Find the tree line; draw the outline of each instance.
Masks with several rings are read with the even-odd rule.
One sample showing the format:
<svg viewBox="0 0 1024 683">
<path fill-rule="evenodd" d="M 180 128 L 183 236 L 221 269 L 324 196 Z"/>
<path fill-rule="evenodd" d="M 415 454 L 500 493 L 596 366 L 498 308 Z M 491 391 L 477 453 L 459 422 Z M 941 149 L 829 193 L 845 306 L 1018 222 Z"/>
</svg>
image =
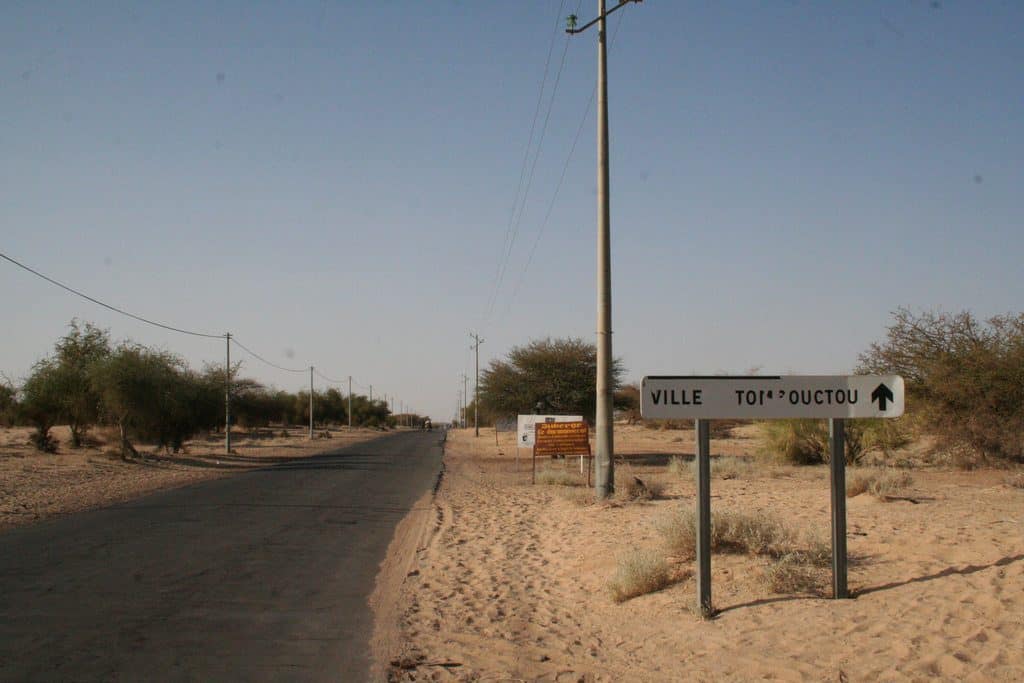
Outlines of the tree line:
<svg viewBox="0 0 1024 683">
<path fill-rule="evenodd" d="M 906 415 L 894 421 L 853 421 L 848 442 L 856 447 L 857 437 L 863 431 L 862 448 L 878 442 L 888 452 L 888 445 L 904 444 L 912 438 L 927 435 L 933 438 L 937 449 L 954 455 L 961 465 L 979 461 L 1024 462 L 1024 314 L 1006 314 L 980 320 L 970 313 L 913 312 L 904 308 L 895 311 L 884 339 L 871 344 L 859 357 L 855 372 L 866 374 L 899 374 L 906 380 Z M 479 390 L 479 413 L 481 424 L 490 425 L 499 420 L 513 421 L 517 414 L 542 413 L 579 414 L 592 422 L 595 415 L 596 347 L 579 339 L 547 339 L 512 348 L 504 358 L 495 358 L 481 374 Z M 639 387 L 622 383 L 625 372 L 621 359 L 615 359 L 611 374 L 615 408 L 620 419 L 639 421 Z M 820 420 L 792 420 L 780 425 L 790 442 L 810 439 L 819 445 L 814 450 L 820 462 L 828 434 Z M 467 405 L 466 413 L 470 422 L 473 418 L 474 403 Z"/>
<path fill-rule="evenodd" d="M 117 427 L 122 457 L 137 455 L 134 443 L 150 443 L 177 453 L 188 439 L 202 433 L 224 429 L 226 372 L 225 365 L 209 364 L 197 371 L 175 354 L 128 341 L 113 343 L 108 331 L 72 319 L 68 333 L 57 341 L 52 354 L 36 363 L 20 388 L 9 382 L 0 385 L 0 424 L 32 426 L 31 442 L 41 451 L 56 452 L 57 444 L 50 430 L 57 425 L 69 425 L 73 447 L 83 446 L 90 429 L 98 425 Z M 277 425 L 285 426 L 309 423 L 309 391 L 288 392 L 263 385 L 252 378 L 237 377 L 242 364 L 231 365 L 231 425 L 250 430 Z M 351 396 L 352 426 L 381 427 L 394 426 L 399 419 L 415 424 L 423 419 L 416 415 L 393 416 L 385 402 L 360 395 Z M 313 392 L 313 422 L 318 426 L 348 424 L 349 398 L 335 388 Z"/>
</svg>

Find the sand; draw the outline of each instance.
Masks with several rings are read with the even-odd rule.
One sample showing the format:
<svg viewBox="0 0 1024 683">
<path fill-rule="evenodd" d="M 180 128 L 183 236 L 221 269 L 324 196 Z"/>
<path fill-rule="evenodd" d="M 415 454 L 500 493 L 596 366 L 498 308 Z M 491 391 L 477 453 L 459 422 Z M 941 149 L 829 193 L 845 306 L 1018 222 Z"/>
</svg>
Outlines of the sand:
<svg viewBox="0 0 1024 683">
<path fill-rule="evenodd" d="M 317 439 L 308 440 L 308 429 L 295 428 L 287 430 L 288 437 L 281 437 L 282 429 L 264 432 L 272 438 L 250 438 L 243 433 L 232 434 L 232 456 L 223 454 L 223 434 L 188 442 L 184 453 L 171 455 L 151 446 L 137 445 L 141 458 L 126 463 L 118 454 L 116 433 L 102 430 L 93 430 L 94 445 L 78 449 L 70 448 L 70 430 L 66 427 L 56 427 L 51 431 L 61 444 L 57 454 L 42 454 L 28 445 L 29 428 L 0 428 L 0 530 L 75 512 L 124 502 L 151 492 L 313 455 L 381 436 L 382 431 L 367 429 L 344 429 L 316 430 Z M 331 438 L 318 438 L 327 432 Z"/>
<path fill-rule="evenodd" d="M 745 555 L 713 555 L 713 596 L 718 615 L 707 622 L 694 614 L 695 588 L 689 561 L 675 564 L 677 584 L 616 605 L 606 587 L 620 556 L 636 548 L 662 551 L 656 524 L 681 506 L 694 507 L 694 487 L 689 468 L 673 475 L 665 466 L 669 454 L 693 452 L 692 433 L 617 427 L 617 453 L 633 456 L 616 468 L 619 480 L 632 475 L 666 484 L 665 498 L 647 502 L 580 504 L 581 488 L 529 485 L 528 458 L 516 473 L 512 436 L 503 434 L 499 448 L 490 429 L 474 439 L 470 430 L 450 432 L 444 472 L 430 515 L 418 510 L 392 544 L 379 592 L 394 594 L 387 611 L 379 607 L 375 652 L 391 680 L 586 681 L 774 680 L 811 681 L 1024 681 L 1024 493 L 1004 471 L 912 470 L 913 484 L 895 500 L 883 501 L 864 494 L 848 500 L 851 600 L 829 600 L 829 571 L 819 570 L 818 589 L 802 593 L 773 593 L 762 579 L 769 560 Z M 756 467 L 732 479 L 712 481 L 712 508 L 774 515 L 798 531 L 828 539 L 829 497 L 827 468 Z M 713 453 L 753 454 L 760 446 L 754 429 L 742 428 L 738 438 L 712 441 Z M 579 468 L 573 461 L 555 467 Z"/>
</svg>

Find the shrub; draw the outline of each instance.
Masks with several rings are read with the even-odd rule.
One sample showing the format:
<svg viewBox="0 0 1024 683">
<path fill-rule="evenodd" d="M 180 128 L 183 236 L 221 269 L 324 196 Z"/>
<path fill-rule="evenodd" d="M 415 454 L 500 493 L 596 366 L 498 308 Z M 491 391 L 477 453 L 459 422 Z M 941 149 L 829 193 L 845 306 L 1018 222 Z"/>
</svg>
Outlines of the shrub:
<svg viewBox="0 0 1024 683">
<path fill-rule="evenodd" d="M 720 456 L 715 458 L 710 459 L 712 477 L 727 480 L 750 476 L 753 472 L 753 466 L 748 460 L 732 456 Z M 688 469 L 687 474 L 695 477 L 697 466 L 696 460 L 694 460 Z"/>
<path fill-rule="evenodd" d="M 670 568 L 665 559 L 657 552 L 650 550 L 633 550 L 620 557 L 617 570 L 608 583 L 608 588 L 613 601 L 619 603 L 634 597 L 654 592 L 671 585 L 672 579 Z"/>
<path fill-rule="evenodd" d="M 981 323 L 966 311 L 956 314 L 934 313 L 914 314 L 905 308 L 895 312 L 885 340 L 874 344 L 860 358 L 859 371 L 901 374 L 907 382 L 907 407 L 912 416 L 945 447 L 966 446 L 986 458 L 1024 462 L 1024 314 L 995 316 Z"/>
<path fill-rule="evenodd" d="M 537 471 L 536 476 L 536 481 L 538 484 L 567 486 L 581 486 L 584 484 L 576 473 L 565 469 L 543 468 Z"/>
<path fill-rule="evenodd" d="M 622 481 L 617 483 L 615 494 L 618 499 L 627 501 L 646 500 L 651 500 L 659 498 L 663 495 L 664 489 L 664 485 L 660 482 L 642 480 L 635 476 L 627 476 L 622 477 Z"/>
<path fill-rule="evenodd" d="M 56 440 L 51 437 L 50 430 L 61 419 L 63 412 L 63 400 L 66 374 L 54 360 L 46 359 L 35 364 L 29 377 L 22 388 L 22 400 L 19 407 L 22 419 L 35 428 L 29 440 L 40 451 L 52 453 L 56 451 Z"/>
<path fill-rule="evenodd" d="M 831 451 L 828 421 L 815 419 L 785 419 L 765 421 L 759 424 L 766 444 L 761 455 L 771 462 L 779 464 L 806 465 L 828 463 L 831 458 Z M 880 449 L 887 453 L 907 443 L 910 439 L 901 425 L 885 424 L 893 420 L 850 420 L 845 423 L 844 455 L 847 466 L 856 464 L 871 450 Z"/>
<path fill-rule="evenodd" d="M 10 427 L 16 424 L 18 411 L 17 392 L 11 383 L 5 379 L 0 385 L 0 426 Z"/>
<path fill-rule="evenodd" d="M 904 471 L 895 471 L 891 470 L 881 471 L 875 470 L 873 471 L 858 471 L 851 473 L 847 480 L 846 489 L 846 497 L 854 497 L 866 492 L 881 500 L 885 500 L 910 486 L 913 480 L 910 474 Z"/>
<path fill-rule="evenodd" d="M 136 345 L 124 344 L 107 357 L 90 368 L 90 380 L 100 397 L 104 411 L 119 428 L 122 456 L 137 455 L 131 439 L 153 440 L 159 445 L 179 451 L 185 439 L 217 422 L 221 415 L 222 387 L 187 370 L 182 360 L 172 354 Z"/>
<path fill-rule="evenodd" d="M 795 548 L 796 535 L 774 517 L 727 511 L 712 513 L 711 534 L 712 551 L 731 553 L 746 553 L 764 555 L 779 556 Z M 691 510 L 680 510 L 661 522 L 658 528 L 671 555 L 685 558 L 694 558 L 696 549 L 696 514 Z"/>
<path fill-rule="evenodd" d="M 768 460 L 781 464 L 794 464 L 801 465 L 818 464 L 824 462 L 829 448 L 827 428 L 823 428 L 823 424 L 820 420 L 806 419 L 790 419 L 786 420 L 773 420 L 760 423 L 765 442 L 765 450 L 763 454 Z"/>
<path fill-rule="evenodd" d="M 797 554 L 790 553 L 782 556 L 770 564 L 765 570 L 763 576 L 766 587 L 774 593 L 798 593 L 817 592 L 822 586 L 821 572 L 812 565 L 807 563 L 806 559 Z"/>
</svg>

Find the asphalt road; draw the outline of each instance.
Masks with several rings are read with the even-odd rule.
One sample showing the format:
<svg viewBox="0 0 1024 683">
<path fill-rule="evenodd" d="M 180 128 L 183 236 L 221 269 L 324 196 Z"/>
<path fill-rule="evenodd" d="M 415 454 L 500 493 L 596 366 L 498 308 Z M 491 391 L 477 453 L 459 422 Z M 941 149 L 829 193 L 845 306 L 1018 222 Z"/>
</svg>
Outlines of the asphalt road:
<svg viewBox="0 0 1024 683">
<path fill-rule="evenodd" d="M 441 462 L 440 431 L 399 433 L 324 455 L 151 495 L 121 505 L 0 533 L 0 680 L 119 681 L 364 681 L 369 677 L 369 644 L 373 623 L 367 600 L 396 524 L 435 481 Z"/>
</svg>

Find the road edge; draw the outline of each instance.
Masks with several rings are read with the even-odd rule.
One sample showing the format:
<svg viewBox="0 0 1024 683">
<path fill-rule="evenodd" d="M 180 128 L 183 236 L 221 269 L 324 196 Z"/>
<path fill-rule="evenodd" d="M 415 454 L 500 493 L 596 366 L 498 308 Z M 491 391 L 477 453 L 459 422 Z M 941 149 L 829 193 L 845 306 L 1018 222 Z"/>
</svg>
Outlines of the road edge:
<svg viewBox="0 0 1024 683">
<path fill-rule="evenodd" d="M 401 618 L 404 613 L 404 606 L 400 604 L 405 582 L 412 572 L 418 555 L 430 542 L 440 529 L 443 516 L 437 498 L 445 473 L 445 462 L 444 441 L 441 441 L 442 455 L 441 465 L 433 486 L 420 497 L 398 524 L 388 546 L 384 560 L 380 563 L 374 589 L 368 600 L 373 615 L 374 627 L 370 641 L 371 681 L 387 681 L 392 657 L 403 650 L 403 636 Z"/>
</svg>

